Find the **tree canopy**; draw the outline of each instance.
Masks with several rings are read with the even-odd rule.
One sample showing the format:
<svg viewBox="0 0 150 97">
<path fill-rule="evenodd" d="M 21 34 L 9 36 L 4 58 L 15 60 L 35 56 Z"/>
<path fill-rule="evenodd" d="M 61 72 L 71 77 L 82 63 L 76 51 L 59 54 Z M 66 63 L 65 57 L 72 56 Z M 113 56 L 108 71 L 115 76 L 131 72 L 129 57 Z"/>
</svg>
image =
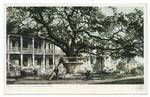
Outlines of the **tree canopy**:
<svg viewBox="0 0 150 97">
<path fill-rule="evenodd" d="M 84 52 L 98 55 L 103 53 L 105 51 L 111 51 L 111 56 L 114 58 L 133 58 L 137 56 L 143 57 L 143 46 L 144 42 L 143 38 L 144 32 L 143 33 L 144 23 L 143 13 L 140 9 L 135 8 L 133 12 L 128 13 L 118 12 L 116 7 L 109 6 L 108 8 L 112 10 L 113 14 L 111 16 L 105 15 L 101 9 L 101 7 L 94 7 L 90 6 L 86 7 L 74 6 L 69 7 L 67 6 L 61 6 L 57 7 L 7 7 L 7 33 L 14 33 L 26 35 L 34 35 L 38 37 L 44 37 L 48 39 L 54 44 L 61 48 L 64 53 L 68 56 L 74 56 L 72 55 L 78 56 L 79 54 Z M 93 53 L 94 49 L 97 53 Z"/>
</svg>

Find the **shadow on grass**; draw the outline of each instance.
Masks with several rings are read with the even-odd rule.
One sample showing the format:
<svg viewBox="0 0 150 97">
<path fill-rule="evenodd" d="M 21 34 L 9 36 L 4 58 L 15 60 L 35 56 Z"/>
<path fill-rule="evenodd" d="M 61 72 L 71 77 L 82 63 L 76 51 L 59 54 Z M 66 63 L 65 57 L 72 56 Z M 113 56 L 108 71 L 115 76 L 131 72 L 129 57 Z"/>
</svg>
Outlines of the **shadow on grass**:
<svg viewBox="0 0 150 97">
<path fill-rule="evenodd" d="M 134 79 L 129 79 L 118 81 L 107 82 L 99 83 L 91 83 L 94 84 L 144 84 L 144 78 L 136 78 Z"/>
<path fill-rule="evenodd" d="M 89 77 L 94 78 L 108 79 L 119 79 L 119 78 L 132 77 L 136 75 L 124 75 L 110 74 L 91 74 L 91 76 Z"/>
</svg>

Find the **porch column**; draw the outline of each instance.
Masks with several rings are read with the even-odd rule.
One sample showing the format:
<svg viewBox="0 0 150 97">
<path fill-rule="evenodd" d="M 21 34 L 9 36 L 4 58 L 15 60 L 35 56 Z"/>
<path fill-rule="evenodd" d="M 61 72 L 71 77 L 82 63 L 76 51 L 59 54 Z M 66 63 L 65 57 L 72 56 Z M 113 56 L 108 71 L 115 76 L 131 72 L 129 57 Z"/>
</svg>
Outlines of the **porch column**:
<svg viewBox="0 0 150 97">
<path fill-rule="evenodd" d="M 20 45 L 21 49 L 21 53 L 23 53 L 23 38 L 24 37 L 20 36 L 20 40 L 21 46 Z"/>
<path fill-rule="evenodd" d="M 54 60 L 55 62 L 54 55 L 55 51 L 54 47 L 54 43 L 52 46 L 53 47 L 52 51 L 53 49 L 53 69 L 55 68 L 54 65 L 55 67 L 55 63 Z"/>
<path fill-rule="evenodd" d="M 86 57 L 86 66 L 85 66 L 87 69 L 88 65 L 88 57 Z M 87 56 L 87 55 L 86 54 L 86 56 Z"/>
<path fill-rule="evenodd" d="M 8 67 L 7 68 L 9 73 L 10 69 L 10 63 L 9 65 L 10 59 L 10 53 L 9 55 L 10 50 L 9 45 L 11 44 L 9 44 L 10 38 L 8 34 L 7 46 L 9 46 L 7 48 L 8 52 L 7 51 L 8 56 L 8 60 L 7 58 L 8 63 Z"/>
<path fill-rule="evenodd" d="M 8 52 L 8 68 L 7 66 L 8 70 L 9 73 L 10 70 L 10 63 L 9 65 L 10 61 L 10 54 Z"/>
<path fill-rule="evenodd" d="M 89 66 L 91 66 L 91 56 L 89 54 Z"/>
<path fill-rule="evenodd" d="M 33 67 L 35 67 L 35 55 L 33 53 L 32 56 Z"/>
<path fill-rule="evenodd" d="M 20 36 L 20 40 L 21 46 L 20 45 L 21 49 L 21 67 L 23 67 L 23 38 L 24 37 Z"/>
<path fill-rule="evenodd" d="M 54 57 L 54 53 L 53 55 L 53 69 L 55 68 L 54 65 L 55 67 L 55 62 L 54 61 L 55 61 Z"/>
<path fill-rule="evenodd" d="M 96 55 L 94 58 L 94 63 L 92 64 L 95 64 L 97 60 L 96 59 Z"/>
<path fill-rule="evenodd" d="M 52 44 L 53 55 L 55 52 L 55 46 L 56 45 Z"/>
<path fill-rule="evenodd" d="M 43 40 L 43 70 L 45 70 L 45 40 Z"/>
<path fill-rule="evenodd" d="M 33 67 L 35 67 L 34 64 L 35 66 L 35 62 L 34 49 L 34 37 L 32 37 L 32 41 L 33 51 L 32 57 L 33 61 L 32 59 L 33 63 Z"/>
<path fill-rule="evenodd" d="M 21 54 L 21 67 L 23 67 L 23 54 Z"/>
<path fill-rule="evenodd" d="M 9 35 L 9 45 L 10 43 L 9 47 L 9 51 L 12 51 L 12 38 L 11 40 Z"/>
<path fill-rule="evenodd" d="M 43 67 L 42 65 L 44 71 L 45 69 L 45 54 L 43 54 Z"/>
</svg>

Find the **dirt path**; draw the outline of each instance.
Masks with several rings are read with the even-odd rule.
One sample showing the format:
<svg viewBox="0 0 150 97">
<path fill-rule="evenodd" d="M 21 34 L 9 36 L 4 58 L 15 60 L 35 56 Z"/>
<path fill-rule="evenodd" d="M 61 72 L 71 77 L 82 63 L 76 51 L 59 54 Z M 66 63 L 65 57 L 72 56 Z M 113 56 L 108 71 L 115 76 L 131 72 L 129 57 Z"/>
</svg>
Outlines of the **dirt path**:
<svg viewBox="0 0 150 97">
<path fill-rule="evenodd" d="M 143 78 L 143 76 L 138 76 L 134 77 L 123 78 L 117 79 L 113 79 L 99 80 L 90 80 L 76 79 L 77 78 L 71 79 L 55 79 L 50 81 L 45 79 L 36 78 L 30 77 L 32 78 L 17 79 L 19 80 L 13 79 L 7 79 L 7 83 L 10 84 L 87 84 L 100 83 L 107 82 L 118 81 L 128 79 Z"/>
</svg>

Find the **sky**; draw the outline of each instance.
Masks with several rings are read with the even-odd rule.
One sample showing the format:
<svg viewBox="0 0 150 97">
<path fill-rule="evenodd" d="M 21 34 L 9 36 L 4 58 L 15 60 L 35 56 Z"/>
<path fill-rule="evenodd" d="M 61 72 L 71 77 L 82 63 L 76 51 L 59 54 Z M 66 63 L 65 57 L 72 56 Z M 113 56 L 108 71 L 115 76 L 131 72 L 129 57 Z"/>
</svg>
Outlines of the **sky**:
<svg viewBox="0 0 150 97">
<path fill-rule="evenodd" d="M 118 12 L 121 13 L 119 12 L 128 13 L 133 12 L 135 8 L 139 8 L 138 9 L 143 11 L 145 9 L 142 7 L 116 7 Z M 104 14 L 108 15 L 112 15 L 113 13 L 111 9 L 106 7 L 103 7 L 102 10 Z"/>
</svg>

